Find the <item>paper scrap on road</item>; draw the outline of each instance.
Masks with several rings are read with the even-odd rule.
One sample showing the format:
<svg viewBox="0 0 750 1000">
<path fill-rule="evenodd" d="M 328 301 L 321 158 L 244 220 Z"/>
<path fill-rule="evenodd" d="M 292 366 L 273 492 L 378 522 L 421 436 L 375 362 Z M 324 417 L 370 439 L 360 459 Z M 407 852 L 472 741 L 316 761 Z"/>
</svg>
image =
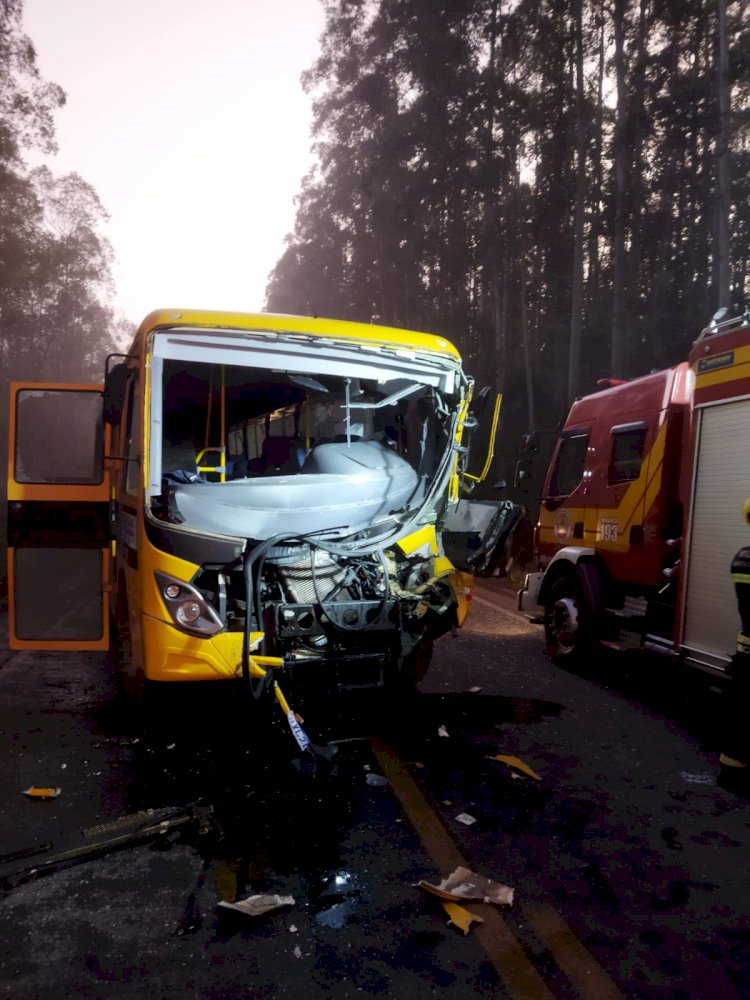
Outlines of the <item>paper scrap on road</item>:
<svg viewBox="0 0 750 1000">
<path fill-rule="evenodd" d="M 449 918 L 447 922 L 449 926 L 451 925 L 462 931 L 466 936 L 469 932 L 470 928 L 473 923 L 484 923 L 483 918 L 457 903 L 442 900 L 442 905 Z"/>
<path fill-rule="evenodd" d="M 45 787 L 31 786 L 27 789 L 22 791 L 23 794 L 30 798 L 43 800 L 56 798 L 61 792 L 61 787 Z"/>
<path fill-rule="evenodd" d="M 530 767 L 518 758 L 514 756 L 497 754 L 493 756 L 488 756 L 488 759 L 502 762 L 520 771 L 538 781 L 542 780 L 540 776 Z"/>
<path fill-rule="evenodd" d="M 456 815 L 455 819 L 459 822 L 463 824 L 468 826 L 472 825 L 476 822 L 476 818 L 467 813 L 463 812 Z"/>
<path fill-rule="evenodd" d="M 438 735 L 441 737 L 448 738 L 449 734 L 446 728 L 446 727 L 441 725 L 438 729 Z"/>
<path fill-rule="evenodd" d="M 238 912 L 248 916 L 256 917 L 280 908 L 295 905 L 295 899 L 291 896 L 282 896 L 274 894 L 260 894 L 251 896 L 244 900 L 233 902 L 223 900 L 219 902 L 217 906 Z"/>
<path fill-rule="evenodd" d="M 500 905 L 513 905 L 514 890 L 510 887 L 503 885 L 459 865 L 448 877 L 444 879 L 436 886 L 423 880 L 418 883 L 418 887 L 439 897 L 444 900 L 462 900 L 473 899 Z"/>
</svg>

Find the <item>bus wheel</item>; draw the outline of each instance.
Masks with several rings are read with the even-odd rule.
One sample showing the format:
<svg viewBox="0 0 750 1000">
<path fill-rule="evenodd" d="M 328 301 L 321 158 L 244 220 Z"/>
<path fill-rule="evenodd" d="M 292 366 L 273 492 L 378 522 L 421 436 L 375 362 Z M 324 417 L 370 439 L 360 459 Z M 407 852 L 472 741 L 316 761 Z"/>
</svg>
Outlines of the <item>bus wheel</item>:
<svg viewBox="0 0 750 1000">
<path fill-rule="evenodd" d="M 563 665 L 579 664 L 591 649 L 593 640 L 591 617 L 580 586 L 573 576 L 565 575 L 556 581 L 552 586 L 546 602 L 544 619 L 546 652 L 553 662 Z"/>
<path fill-rule="evenodd" d="M 126 696 L 135 708 L 140 708 L 144 699 L 144 681 L 143 672 L 134 670 L 132 655 L 132 634 L 127 609 L 119 614 L 117 622 L 112 622 L 114 638 L 114 652 L 120 686 Z"/>
</svg>

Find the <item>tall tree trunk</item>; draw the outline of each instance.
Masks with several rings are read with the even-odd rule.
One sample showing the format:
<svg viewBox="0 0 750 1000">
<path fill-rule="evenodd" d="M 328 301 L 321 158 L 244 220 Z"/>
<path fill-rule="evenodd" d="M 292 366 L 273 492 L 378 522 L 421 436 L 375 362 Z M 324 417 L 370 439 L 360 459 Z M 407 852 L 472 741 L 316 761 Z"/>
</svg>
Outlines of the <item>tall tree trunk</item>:
<svg viewBox="0 0 750 1000">
<path fill-rule="evenodd" d="M 626 143 L 627 105 L 625 71 L 625 0 L 615 0 L 614 10 L 615 63 L 617 106 L 614 141 L 615 209 L 613 248 L 613 292 L 611 346 L 611 377 L 622 377 L 624 373 L 624 364 L 626 273 L 626 202 L 627 152 Z"/>
<path fill-rule="evenodd" d="M 717 0 L 718 16 L 718 63 L 719 129 L 717 157 L 717 222 L 716 245 L 717 277 L 717 308 L 730 307 L 730 244 L 729 237 L 730 181 L 729 162 L 730 128 L 729 62 L 727 28 L 727 0 Z"/>
<path fill-rule="evenodd" d="M 583 32 L 582 25 L 582 0 L 573 0 L 573 15 L 575 79 L 576 186 L 573 243 L 573 262 L 568 379 L 568 397 L 571 402 L 578 393 L 580 384 L 580 366 L 583 302 L 584 215 L 586 192 L 586 126 L 585 113 Z"/>
</svg>

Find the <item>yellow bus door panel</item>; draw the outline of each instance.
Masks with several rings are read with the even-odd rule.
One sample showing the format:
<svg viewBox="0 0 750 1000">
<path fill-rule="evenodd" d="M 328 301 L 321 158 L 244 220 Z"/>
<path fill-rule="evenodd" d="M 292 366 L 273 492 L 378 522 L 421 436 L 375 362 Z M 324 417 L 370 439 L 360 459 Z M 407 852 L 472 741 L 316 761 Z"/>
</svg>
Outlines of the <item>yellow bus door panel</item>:
<svg viewBox="0 0 750 1000">
<path fill-rule="evenodd" d="M 16 649 L 103 649 L 108 647 L 108 621 L 105 582 L 108 577 L 109 549 L 109 482 L 103 466 L 105 437 L 100 386 L 17 383 L 11 385 L 8 462 L 8 543 L 10 647 Z"/>
</svg>

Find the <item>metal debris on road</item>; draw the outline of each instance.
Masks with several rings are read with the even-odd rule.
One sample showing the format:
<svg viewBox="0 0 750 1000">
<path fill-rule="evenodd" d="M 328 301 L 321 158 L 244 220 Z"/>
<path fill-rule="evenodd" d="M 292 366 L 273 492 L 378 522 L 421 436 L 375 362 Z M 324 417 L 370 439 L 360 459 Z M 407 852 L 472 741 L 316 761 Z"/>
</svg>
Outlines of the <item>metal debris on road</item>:
<svg viewBox="0 0 750 1000">
<path fill-rule="evenodd" d="M 520 771 L 538 781 L 543 779 L 534 770 L 518 758 L 514 756 L 497 754 L 492 756 L 488 755 L 488 759 L 498 761 L 506 764 L 512 768 Z"/>
<path fill-rule="evenodd" d="M 500 905 L 512 905 L 514 894 L 513 888 L 503 885 L 463 867 L 459 866 L 436 886 L 423 880 L 418 883 L 418 887 L 445 900 L 463 900 L 472 899 Z"/>
<path fill-rule="evenodd" d="M 32 799 L 43 800 L 47 800 L 55 798 L 61 794 L 61 787 L 40 787 L 31 785 L 28 789 L 22 791 L 23 794 Z"/>
<path fill-rule="evenodd" d="M 442 905 L 449 918 L 447 922 L 449 926 L 453 926 L 460 930 L 467 936 L 473 923 L 484 923 L 483 918 L 457 903 L 441 900 Z"/>
<path fill-rule="evenodd" d="M 459 822 L 465 825 L 470 826 L 476 822 L 476 818 L 467 813 L 462 812 L 456 815 L 455 819 Z"/>
<path fill-rule="evenodd" d="M 221 900 L 217 905 L 223 908 L 238 912 L 247 916 L 256 917 L 281 908 L 295 905 L 295 899 L 291 896 L 282 896 L 275 894 L 258 894 L 236 902 Z"/>
</svg>

